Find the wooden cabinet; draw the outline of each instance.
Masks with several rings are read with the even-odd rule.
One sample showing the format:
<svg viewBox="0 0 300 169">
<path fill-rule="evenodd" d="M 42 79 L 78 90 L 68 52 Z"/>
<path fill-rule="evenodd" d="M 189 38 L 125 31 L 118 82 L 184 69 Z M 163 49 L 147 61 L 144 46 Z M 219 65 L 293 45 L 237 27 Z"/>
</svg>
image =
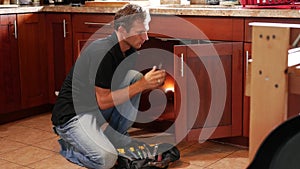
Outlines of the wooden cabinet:
<svg viewBox="0 0 300 169">
<path fill-rule="evenodd" d="M 186 16 L 178 17 L 180 16 L 158 15 L 152 15 L 151 17 L 150 28 L 149 32 L 150 36 L 161 37 L 167 37 L 183 39 L 203 39 L 225 41 L 243 41 L 244 35 L 244 18 L 222 17 L 208 17 L 190 16 Z"/>
<path fill-rule="evenodd" d="M 113 28 L 111 22 L 113 21 L 114 15 L 104 14 L 74 14 L 72 15 L 73 25 L 73 55 L 74 61 L 76 60 L 80 53 L 80 52 L 84 46 L 93 41 L 97 39 L 105 37 L 113 32 Z"/>
<path fill-rule="evenodd" d="M 21 97 L 22 99 L 22 108 L 28 108 L 48 103 L 48 62 L 45 47 L 45 35 L 46 31 L 45 24 L 45 14 L 34 14 L 17 14 L 18 34 L 19 60 L 20 66 Z"/>
<path fill-rule="evenodd" d="M 18 45 L 17 35 L 16 33 L 17 29 L 16 24 L 16 17 L 15 13 L 10 15 L 0 15 L 0 73 L 0 87 L 2 91 L 0 93 L 0 114 L 9 112 L 19 110 L 21 106 L 20 79 L 19 68 Z"/>
<path fill-rule="evenodd" d="M 175 112 L 180 120 L 176 120 L 175 127 L 176 139 L 180 140 L 186 136 L 187 140 L 198 140 L 201 132 L 201 139 L 216 138 L 238 136 L 242 136 L 242 117 L 243 83 L 243 44 L 240 42 L 229 42 L 227 43 L 204 44 L 175 46 L 174 54 L 179 58 L 175 59 L 174 72 L 177 83 L 175 90 Z"/>
<path fill-rule="evenodd" d="M 49 67 L 48 66 L 49 78 L 49 102 L 54 104 L 56 99 L 56 95 L 55 93 L 59 91 L 66 76 L 70 70 L 73 64 L 73 59 L 72 50 L 73 52 L 72 43 L 72 29 L 71 14 L 46 14 L 46 24 L 47 32 L 46 34 L 47 42 L 46 42 Z"/>
</svg>

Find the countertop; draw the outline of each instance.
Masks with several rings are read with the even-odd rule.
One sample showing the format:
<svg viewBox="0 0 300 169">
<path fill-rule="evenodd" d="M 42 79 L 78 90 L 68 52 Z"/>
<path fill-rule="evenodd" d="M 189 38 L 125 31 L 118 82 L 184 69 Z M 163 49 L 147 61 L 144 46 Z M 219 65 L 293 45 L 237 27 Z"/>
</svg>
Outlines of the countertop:
<svg viewBox="0 0 300 169">
<path fill-rule="evenodd" d="M 151 14 L 164 15 L 179 15 L 202 16 L 206 16 L 239 17 L 257 17 L 280 18 L 300 18 L 300 14 L 299 10 L 295 9 L 250 9 L 244 8 L 239 5 L 231 6 L 209 5 L 161 5 L 157 6 L 144 6 L 148 8 Z M 48 6 L 22 6 L 14 8 L 0 8 L 0 14 L 24 13 L 35 12 L 55 12 L 78 13 L 115 13 L 120 7 L 89 7 L 85 6 L 77 7 L 73 7 L 69 5 L 50 5 Z"/>
</svg>

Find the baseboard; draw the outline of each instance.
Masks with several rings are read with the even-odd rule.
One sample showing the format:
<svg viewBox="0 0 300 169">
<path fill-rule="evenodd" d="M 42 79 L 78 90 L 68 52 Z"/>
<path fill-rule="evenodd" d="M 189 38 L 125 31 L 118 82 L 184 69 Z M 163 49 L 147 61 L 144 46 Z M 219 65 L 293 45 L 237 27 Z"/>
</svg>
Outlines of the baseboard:
<svg viewBox="0 0 300 169">
<path fill-rule="evenodd" d="M 52 104 L 47 104 L 43 105 L 27 109 L 13 112 L 11 112 L 0 114 L 0 124 L 8 123 L 11 122 L 35 115 L 45 113 L 51 111 L 53 106 Z"/>
</svg>

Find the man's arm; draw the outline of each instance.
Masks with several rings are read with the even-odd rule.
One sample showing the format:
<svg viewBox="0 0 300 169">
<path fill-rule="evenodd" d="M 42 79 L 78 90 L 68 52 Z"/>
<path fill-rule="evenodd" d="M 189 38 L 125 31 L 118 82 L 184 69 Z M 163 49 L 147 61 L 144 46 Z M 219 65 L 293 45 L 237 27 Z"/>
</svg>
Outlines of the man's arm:
<svg viewBox="0 0 300 169">
<path fill-rule="evenodd" d="M 154 66 L 152 70 L 148 72 L 145 76 L 138 81 L 127 87 L 111 92 L 111 90 L 110 89 L 106 89 L 99 87 L 95 87 L 97 102 L 100 109 L 104 110 L 115 106 L 121 104 L 125 102 L 137 94 L 142 92 L 145 90 L 157 88 L 163 84 L 166 75 L 164 70 L 156 70 L 156 66 Z"/>
</svg>

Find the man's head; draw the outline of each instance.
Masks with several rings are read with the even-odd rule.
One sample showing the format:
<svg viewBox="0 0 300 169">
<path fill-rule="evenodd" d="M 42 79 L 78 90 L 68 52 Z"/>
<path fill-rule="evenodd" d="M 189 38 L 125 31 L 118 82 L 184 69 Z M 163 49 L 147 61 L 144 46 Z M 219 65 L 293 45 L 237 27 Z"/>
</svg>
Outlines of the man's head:
<svg viewBox="0 0 300 169">
<path fill-rule="evenodd" d="M 132 4 L 128 4 L 122 8 L 115 14 L 114 23 L 114 28 L 117 33 L 119 40 L 122 41 L 123 45 L 125 44 L 126 48 L 129 47 L 133 47 L 137 49 L 141 47 L 141 45 L 146 41 L 144 40 L 148 40 L 147 32 L 149 29 L 150 15 L 148 11 L 137 5 Z"/>
</svg>

